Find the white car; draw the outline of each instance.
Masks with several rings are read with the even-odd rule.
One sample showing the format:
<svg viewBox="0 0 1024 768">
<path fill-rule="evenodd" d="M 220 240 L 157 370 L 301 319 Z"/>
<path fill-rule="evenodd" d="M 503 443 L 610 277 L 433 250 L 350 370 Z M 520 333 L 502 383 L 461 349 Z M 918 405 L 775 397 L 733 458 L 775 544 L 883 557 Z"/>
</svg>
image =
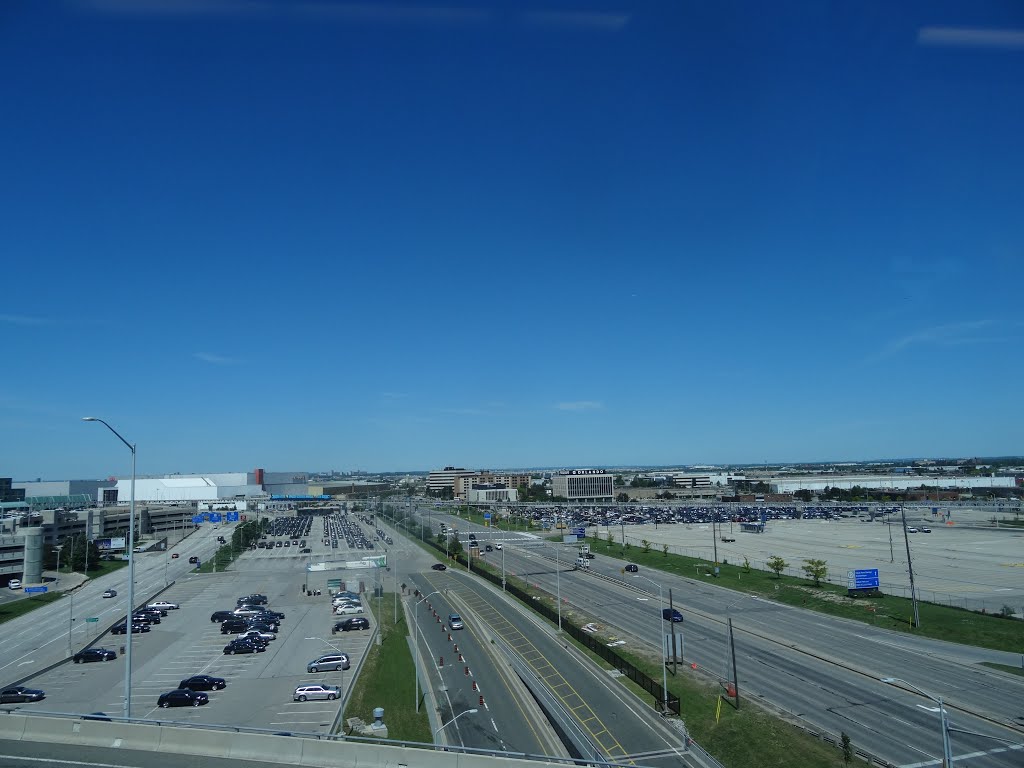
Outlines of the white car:
<svg viewBox="0 0 1024 768">
<path fill-rule="evenodd" d="M 335 607 L 335 615 L 351 615 L 363 613 L 363 609 L 361 606 L 351 605 L 340 605 Z"/>
<path fill-rule="evenodd" d="M 333 700 L 339 697 L 340 693 L 339 687 L 322 684 L 320 685 L 305 685 L 296 688 L 293 694 L 293 700 L 303 702 L 310 699 L 314 700 L 319 699 Z"/>
<path fill-rule="evenodd" d="M 169 610 L 179 609 L 180 605 L 176 603 L 161 600 L 148 604 L 147 607 L 166 611 Z"/>
<path fill-rule="evenodd" d="M 349 605 L 362 606 L 361 601 L 348 598 L 335 598 L 332 602 L 332 606 Z"/>
<path fill-rule="evenodd" d="M 256 630 L 251 629 L 237 635 L 236 639 L 244 639 L 257 636 L 264 640 L 271 641 L 275 640 L 277 636 L 275 633 Z"/>
<path fill-rule="evenodd" d="M 501 543 L 496 543 L 495 545 L 495 549 L 500 551 L 503 548 Z"/>
<path fill-rule="evenodd" d="M 10 579 L 8 585 L 9 589 L 14 590 L 21 589 L 22 585 L 21 581 L 17 579 Z"/>
</svg>

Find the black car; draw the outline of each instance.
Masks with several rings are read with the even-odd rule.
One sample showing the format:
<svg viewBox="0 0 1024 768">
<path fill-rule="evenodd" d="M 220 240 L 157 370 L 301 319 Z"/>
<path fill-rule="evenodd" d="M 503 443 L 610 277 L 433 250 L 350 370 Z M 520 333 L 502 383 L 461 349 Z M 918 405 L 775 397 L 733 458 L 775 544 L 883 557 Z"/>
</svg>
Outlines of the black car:
<svg viewBox="0 0 1024 768">
<path fill-rule="evenodd" d="M 211 622 L 223 622 L 227 620 L 232 618 L 236 618 L 236 614 L 233 613 L 233 611 L 215 611 L 211 616 Z"/>
<path fill-rule="evenodd" d="M 45 698 L 45 693 L 41 690 L 27 688 L 23 686 L 17 686 L 0 691 L 0 703 L 4 704 L 15 703 L 21 703 L 39 701 Z"/>
<path fill-rule="evenodd" d="M 161 624 L 161 616 L 151 613 L 137 612 L 133 614 L 133 622 L 145 622 L 151 624 Z"/>
<path fill-rule="evenodd" d="M 146 607 L 136 609 L 135 614 L 137 615 L 148 614 L 159 618 L 165 617 L 169 614 L 166 609 L 156 608 L 146 606 Z"/>
<path fill-rule="evenodd" d="M 193 706 L 197 707 L 208 703 L 209 699 L 206 693 L 179 688 L 175 690 L 164 693 L 158 698 L 157 707 L 166 708 L 174 706 Z"/>
<path fill-rule="evenodd" d="M 108 661 L 116 659 L 117 655 L 114 651 L 103 648 L 88 648 L 76 653 L 73 657 L 74 663 L 84 663 L 102 661 Z"/>
<path fill-rule="evenodd" d="M 626 565 L 624 570 L 628 572 L 638 572 L 638 565 L 631 563 Z"/>
<path fill-rule="evenodd" d="M 238 598 L 236 602 L 237 605 L 247 604 L 258 605 L 264 605 L 268 603 L 268 599 L 267 596 L 260 594 L 252 594 L 244 596 Z"/>
<path fill-rule="evenodd" d="M 271 610 L 265 608 L 256 616 L 254 618 L 265 621 L 279 622 L 285 618 L 285 613 Z"/>
<path fill-rule="evenodd" d="M 255 630 L 260 632 L 277 633 L 279 629 L 279 625 L 275 622 L 259 621 L 254 621 L 250 619 L 244 630 L 239 630 L 239 633 L 249 630 Z"/>
<path fill-rule="evenodd" d="M 352 617 L 336 623 L 332 628 L 332 635 L 340 631 L 344 632 L 358 630 L 369 629 L 370 625 L 368 619 L 363 617 Z"/>
<path fill-rule="evenodd" d="M 227 655 L 236 654 L 259 653 L 266 651 L 266 644 L 260 644 L 255 642 L 243 641 L 233 641 L 223 648 L 223 653 Z"/>
<path fill-rule="evenodd" d="M 207 690 L 219 690 L 226 687 L 226 679 L 207 675 L 196 675 L 183 680 L 179 684 L 179 689 L 189 689 L 194 691 Z"/>
<path fill-rule="evenodd" d="M 192 564 L 199 564 L 199 560 L 198 556 L 190 556 L 189 559 L 189 563 Z"/>
<path fill-rule="evenodd" d="M 446 570 L 446 568 L 445 564 L 441 563 L 436 563 L 431 566 L 431 570 L 432 569 L 436 571 L 442 571 Z"/>
<path fill-rule="evenodd" d="M 237 634 L 246 630 L 251 626 L 246 618 L 234 617 L 221 623 L 220 630 L 222 634 L 226 634 L 230 633 Z"/>
<path fill-rule="evenodd" d="M 676 609 L 666 608 L 662 610 L 662 616 L 664 621 L 683 622 L 683 615 Z"/>
<path fill-rule="evenodd" d="M 132 626 L 132 633 L 147 633 L 151 631 L 151 627 L 148 623 L 140 621 L 133 621 Z M 120 622 L 112 627 L 110 631 L 113 635 L 123 634 L 127 634 L 127 627 L 126 622 Z"/>
</svg>

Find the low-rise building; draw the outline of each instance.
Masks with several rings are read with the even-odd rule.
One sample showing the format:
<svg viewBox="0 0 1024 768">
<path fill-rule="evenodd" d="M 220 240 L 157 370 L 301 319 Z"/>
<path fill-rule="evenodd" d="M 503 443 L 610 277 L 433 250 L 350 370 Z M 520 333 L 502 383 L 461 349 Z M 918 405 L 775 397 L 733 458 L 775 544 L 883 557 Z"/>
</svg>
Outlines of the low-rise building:
<svg viewBox="0 0 1024 768">
<path fill-rule="evenodd" d="M 575 469 L 559 471 L 552 476 L 552 492 L 553 496 L 566 498 L 569 502 L 612 502 L 614 498 L 614 476 L 605 470 L 593 469 Z"/>
</svg>

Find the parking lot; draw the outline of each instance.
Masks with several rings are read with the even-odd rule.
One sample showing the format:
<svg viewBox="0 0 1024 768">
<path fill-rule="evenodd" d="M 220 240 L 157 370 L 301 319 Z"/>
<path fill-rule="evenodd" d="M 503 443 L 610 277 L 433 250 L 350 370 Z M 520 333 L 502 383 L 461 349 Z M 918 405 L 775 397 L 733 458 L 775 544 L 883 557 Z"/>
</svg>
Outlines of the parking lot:
<svg viewBox="0 0 1024 768">
<path fill-rule="evenodd" d="M 1024 530 L 978 528 L 985 518 L 969 511 L 957 511 L 948 523 L 924 510 L 915 510 L 906 521 L 919 532 L 908 534 L 916 586 L 922 599 L 976 609 L 998 610 L 1006 603 L 1024 612 Z M 890 524 L 855 517 L 836 520 L 770 520 L 762 534 L 742 532 L 740 525 L 727 523 L 717 525 L 717 557 L 741 565 L 746 556 L 754 567 L 762 568 L 771 555 L 781 556 L 791 565 L 790 572 L 797 574 L 804 558 L 821 558 L 828 562 L 831 581 L 844 582 L 849 569 L 879 568 L 883 592 L 909 596 L 907 552 L 899 516 L 892 515 Z M 599 527 L 602 539 L 610 532 L 616 542 L 624 536 L 635 547 L 645 539 L 657 550 L 667 543 L 672 552 L 713 560 L 716 543 L 711 524 L 647 525 Z"/>
<path fill-rule="evenodd" d="M 226 573 L 185 575 L 159 597 L 180 605 L 144 634 L 133 634 L 132 717 L 266 728 L 276 731 L 328 731 L 338 714 L 342 700 L 293 702 L 293 692 L 298 685 L 324 682 L 342 688 L 343 698 L 351 686 L 375 632 L 370 614 L 370 631 L 330 633 L 334 622 L 330 595 L 310 596 L 304 591 L 306 562 L 327 553 L 316 529 L 309 538 L 311 553 L 301 555 L 298 547 L 259 549 L 245 552 Z M 34 678 L 28 685 L 45 690 L 48 698 L 37 708 L 60 711 L 120 715 L 123 707 L 124 637 L 106 634 L 95 644 L 118 652 L 117 660 L 80 664 L 66 663 Z M 235 635 L 221 633 L 221 623 L 210 621 L 213 612 L 234 610 L 238 597 L 258 592 L 269 597 L 268 608 L 285 614 L 275 640 L 269 642 L 265 652 L 226 655 L 223 648 Z M 197 673 L 226 678 L 227 688 L 208 692 L 209 704 L 157 710 L 158 696 L 177 687 L 180 681 Z M 326 653 L 346 652 L 351 660 L 351 670 L 306 673 L 306 663 Z"/>
</svg>

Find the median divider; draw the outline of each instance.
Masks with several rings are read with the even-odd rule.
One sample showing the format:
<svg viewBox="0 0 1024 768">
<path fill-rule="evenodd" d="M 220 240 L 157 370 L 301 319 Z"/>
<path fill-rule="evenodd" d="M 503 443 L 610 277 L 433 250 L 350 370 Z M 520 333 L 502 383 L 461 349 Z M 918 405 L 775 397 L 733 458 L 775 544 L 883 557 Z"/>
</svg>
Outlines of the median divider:
<svg viewBox="0 0 1024 768">
<path fill-rule="evenodd" d="M 235 734 L 214 730 L 190 729 L 186 732 L 173 727 L 161 727 L 159 731 L 159 751 L 184 754 L 209 756 L 216 755 L 227 757 L 231 756 L 228 751 L 235 740 Z"/>
<path fill-rule="evenodd" d="M 24 732 L 25 724 L 25 717 L 7 711 L 4 715 L 0 715 L 0 740 L 21 740 Z"/>
</svg>

